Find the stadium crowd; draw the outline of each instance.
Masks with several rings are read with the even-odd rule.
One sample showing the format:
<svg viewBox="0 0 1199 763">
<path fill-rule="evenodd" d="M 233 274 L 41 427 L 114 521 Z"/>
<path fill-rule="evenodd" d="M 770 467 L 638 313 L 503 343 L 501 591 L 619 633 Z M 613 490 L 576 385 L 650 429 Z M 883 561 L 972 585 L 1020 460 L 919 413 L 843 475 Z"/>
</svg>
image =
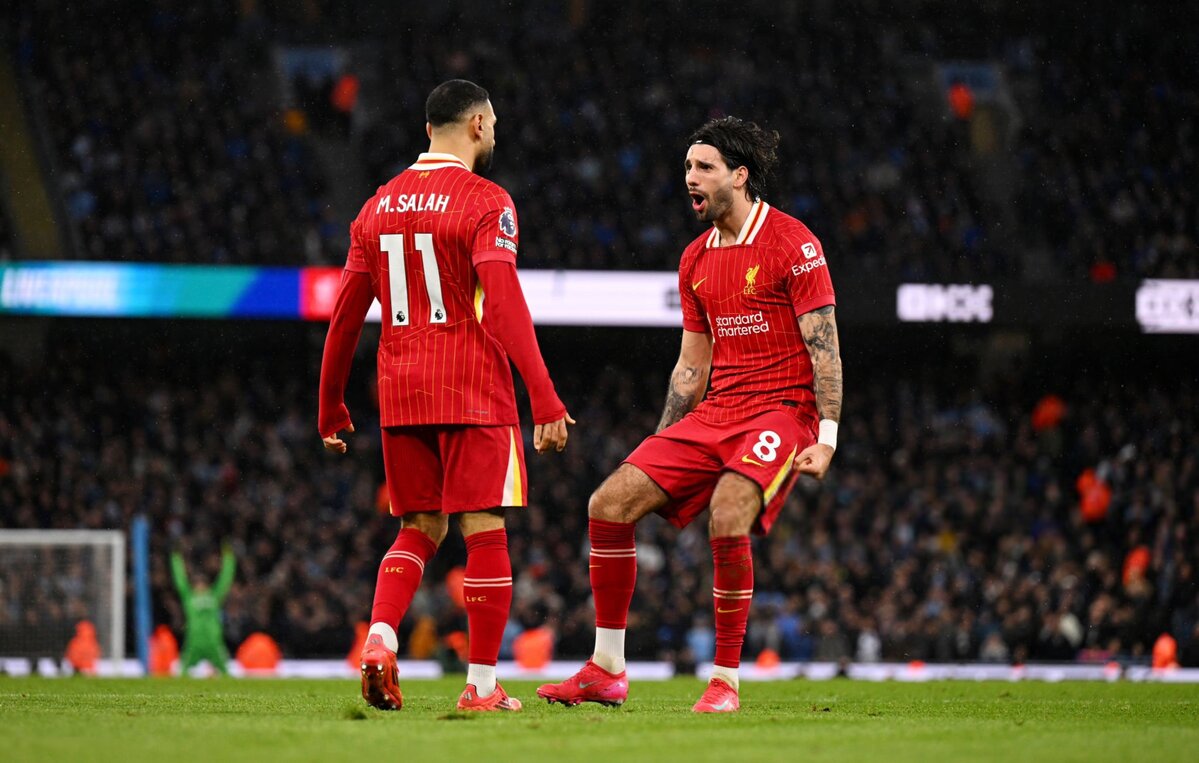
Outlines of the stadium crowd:
<svg viewBox="0 0 1199 763">
<path fill-rule="evenodd" d="M 31 4 L 20 17 L 18 61 L 27 74 L 34 107 L 41 111 L 54 156 L 50 178 L 79 241 L 77 256 L 86 259 L 222 264 L 304 265 L 344 256 L 346 221 L 333 221 L 325 195 L 325 177 L 316 160 L 301 119 L 284 120 L 270 72 L 269 50 L 230 4 L 157 3 L 153 13 L 126 14 L 121 3 L 99 2 L 80 8 L 54 3 Z"/>
<path fill-rule="evenodd" d="M 979 203 L 960 164 L 960 147 L 949 125 L 920 119 L 902 73 L 906 47 L 893 19 L 880 18 L 878 25 L 852 25 L 805 17 L 794 4 L 744 3 L 726 29 L 720 45 L 738 51 L 734 57 L 703 41 L 708 20 L 701 14 L 681 13 L 669 4 L 594 4 L 585 23 L 572 27 L 562 10 L 547 13 L 535 3 L 488 20 L 489 39 L 464 39 L 450 31 L 443 36 L 412 29 L 398 31 L 399 57 L 390 44 L 359 66 L 379 73 L 378 116 L 361 140 L 371 177 L 390 177 L 423 149 L 424 132 L 411 115 L 423 107 L 425 78 L 483 71 L 500 119 L 495 176 L 516 198 L 524 227 L 521 260 L 535 267 L 672 269 L 683 246 L 694 237 L 687 218 L 681 166 L 687 135 L 709 118 L 731 114 L 759 120 L 781 133 L 780 165 L 771 200 L 807 222 L 829 250 L 845 253 L 844 261 L 918 280 L 988 276 L 1009 267 L 986 245 Z"/>
<path fill-rule="evenodd" d="M 527 231 L 523 259 L 535 267 L 669 269 L 689 238 L 679 156 L 685 135 L 709 117 L 730 113 L 759 117 L 782 133 L 782 165 L 773 200 L 805 219 L 834 248 L 866 267 L 885 267 L 910 279 L 949 279 L 1008 270 L 998 251 L 987 251 L 978 201 L 959 163 L 960 146 L 946 125 L 919 120 L 899 70 L 901 35 L 843 24 L 809 23 L 790 5 L 781 24 L 772 4 L 749 4 L 733 32 L 751 53 L 734 64 L 681 33 L 678 24 L 699 24 L 698 17 L 675 18 L 667 6 L 593 5 L 587 27 L 571 27 L 561 13 L 521 3 L 488 24 L 490 37 L 464 41 L 456 30 L 398 29 L 385 46 L 364 46 L 353 65 L 374 74 L 375 89 L 364 93 L 364 131 L 357 139 L 369 177 L 382 183 L 426 147 L 420 117 L 427 83 L 447 72 L 485 81 L 505 122 L 495 177 L 515 195 Z M 50 5 L 29 13 L 21 27 L 19 50 L 51 129 L 56 158 L 55 182 L 86 259 L 273 264 L 340 263 L 346 220 L 332 220 L 323 172 L 297 122 L 304 116 L 279 108 L 281 80 L 269 67 L 265 21 L 220 4 L 179 11 L 168 2 L 132 25 L 101 3 L 87 12 L 92 24 L 62 24 Z M 600 43 L 619 34 L 620 46 Z"/>
<path fill-rule="evenodd" d="M 1090 21 L 1067 32 L 1034 37 L 1039 86 L 1025 111 L 1028 124 L 1020 148 L 1025 177 L 1021 214 L 1029 230 L 1044 232 L 1058 268 L 1070 276 L 1087 275 L 1100 282 L 1119 276 L 1190 278 L 1199 277 L 1199 205 L 1192 180 L 1199 172 L 1196 129 L 1199 124 L 1199 93 L 1187 53 L 1199 43 L 1195 30 L 1184 25 L 1163 35 L 1169 21 L 1156 14 L 1124 13 L 1119 23 Z"/>
<path fill-rule="evenodd" d="M 1034 26 L 1024 14 L 997 7 L 960 9 L 977 31 L 944 30 L 936 1 L 909 13 L 863 2 L 835 14 L 818 5 L 747 1 L 729 21 L 718 47 L 704 38 L 705 14 L 681 12 L 675 4 L 530 3 L 509 3 L 501 13 L 467 3 L 444 9 L 373 9 L 385 38 L 363 30 L 354 4 L 309 3 L 303 13 L 252 3 L 193 6 L 164 2 L 133 21 L 110 3 L 94 3 L 84 12 L 88 23 L 64 23 L 62 6 L 33 3 L 18 14 L 15 49 L 52 136 L 56 186 L 85 258 L 259 264 L 336 264 L 342 262 L 349 210 L 332 211 L 328 172 L 315 154 L 309 129 L 328 122 L 325 90 L 286 109 L 288 84 L 271 55 L 282 47 L 317 40 L 345 54 L 347 71 L 363 82 L 350 133 L 369 183 L 381 182 L 409 163 L 426 145 L 421 116 L 429 84 L 449 76 L 474 77 L 490 89 L 502 122 L 494 177 L 512 192 L 524 222 L 522 261 L 533 267 L 669 269 L 690 237 L 679 160 L 686 135 L 705 119 L 730 113 L 760 120 L 781 133 L 780 166 L 770 199 L 807 222 L 848 267 L 908 280 L 971 281 L 1021 274 L 1019 255 L 992 233 L 1005 217 L 980 199 L 981 182 L 965 130 L 928 104 L 926 68 L 939 60 L 996 60 L 1021 83 L 1017 213 L 1022 233 L 1052 252 L 1056 272 L 1067 275 L 1193 277 L 1199 270 L 1194 193 L 1185 180 L 1195 175 L 1194 127 L 1199 97 L 1185 67 L 1194 32 L 1161 35 L 1158 14 L 1125 13 L 1109 19 L 1047 10 Z"/>
<path fill-rule="evenodd" d="M 1199 555 L 1199 392 L 1192 377 L 1147 378 L 1113 366 L 1073 374 L 1008 372 L 965 392 L 978 371 L 945 359 L 917 372 L 864 360 L 848 386 L 841 448 L 825 484 L 801 483 L 772 535 L 755 541 L 756 585 L 745 656 L 750 660 L 767 648 L 790 660 L 1095 660 L 1144 658 L 1161 632 L 1176 636 L 1184 664 L 1199 665 L 1199 594 L 1193 566 Z M 368 382 L 371 359 L 361 356 L 350 405 L 357 427 L 347 458 L 326 454 L 314 433 L 314 359 L 289 339 L 262 340 L 253 346 L 276 349 L 269 358 L 247 349 L 182 352 L 180 337 L 140 335 L 147 348 L 120 365 L 109 363 L 91 340 L 63 335 L 50 364 L 28 368 L 6 363 L 0 377 L 0 526 L 119 528 L 141 513 L 152 520 L 154 619 L 179 629 L 183 623 L 166 565 L 169 551 L 181 547 L 195 576 L 215 577 L 221 540 L 230 539 L 238 557 L 238 574 L 226 606 L 226 635 L 233 648 L 254 630 L 270 633 L 290 656 L 345 655 L 354 641 L 353 623 L 368 616 L 378 560 L 398 527 L 384 512 L 377 430 Z M 523 629 L 552 628 L 558 657 L 582 657 L 591 649 L 592 623 L 585 546 L 587 495 L 656 424 L 667 370 L 659 353 L 637 352 L 645 336 L 620 339 L 622 364 L 570 364 L 555 375 L 579 422 L 566 454 L 529 458 L 531 506 L 511 515 L 514 603 L 505 655 Z M 712 656 L 710 561 L 703 522 L 682 531 L 654 519 L 639 528 L 639 575 L 628 637 L 630 659 L 669 659 L 685 667 Z M 460 538 L 453 533 L 429 570 L 400 639 L 419 655 L 464 624 L 446 580 L 465 557 Z M 0 588 L 0 625 L 49 619 L 58 610 Z M 553 362 L 574 340 L 549 338 L 545 354 Z"/>
</svg>

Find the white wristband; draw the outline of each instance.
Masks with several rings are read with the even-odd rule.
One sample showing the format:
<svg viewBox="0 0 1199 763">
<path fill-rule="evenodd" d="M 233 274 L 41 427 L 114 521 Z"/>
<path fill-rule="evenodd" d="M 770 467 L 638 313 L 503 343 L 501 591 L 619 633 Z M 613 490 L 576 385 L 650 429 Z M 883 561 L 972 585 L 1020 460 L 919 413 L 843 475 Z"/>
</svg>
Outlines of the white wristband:
<svg viewBox="0 0 1199 763">
<path fill-rule="evenodd" d="M 826 419 L 822 419 L 819 423 L 819 430 L 818 443 L 829 446 L 835 450 L 837 446 L 838 422 Z"/>
</svg>

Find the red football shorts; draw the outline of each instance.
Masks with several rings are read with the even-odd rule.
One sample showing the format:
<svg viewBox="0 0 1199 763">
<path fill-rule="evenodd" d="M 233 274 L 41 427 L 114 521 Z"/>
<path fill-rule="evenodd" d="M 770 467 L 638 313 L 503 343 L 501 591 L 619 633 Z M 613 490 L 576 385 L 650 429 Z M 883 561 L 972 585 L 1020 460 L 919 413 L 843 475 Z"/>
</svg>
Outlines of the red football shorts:
<svg viewBox="0 0 1199 763">
<path fill-rule="evenodd" d="M 386 478 L 393 515 L 400 516 L 415 512 L 461 513 L 503 507 L 525 506 L 527 501 L 527 477 L 520 426 L 425 425 L 388 427 L 382 429 L 382 444 Z"/>
<path fill-rule="evenodd" d="M 770 411 L 743 421 L 718 424 L 707 423 L 691 415 L 645 440 L 625 461 L 645 472 L 669 496 L 670 502 L 657 512 L 679 528 L 685 527 L 707 508 L 720 475 L 728 470 L 754 481 L 762 490 L 764 507 L 756 519 L 753 531 L 759 534 L 769 532 L 799 474 L 792 467 L 796 456 L 816 441 L 816 431 L 789 412 Z"/>
</svg>

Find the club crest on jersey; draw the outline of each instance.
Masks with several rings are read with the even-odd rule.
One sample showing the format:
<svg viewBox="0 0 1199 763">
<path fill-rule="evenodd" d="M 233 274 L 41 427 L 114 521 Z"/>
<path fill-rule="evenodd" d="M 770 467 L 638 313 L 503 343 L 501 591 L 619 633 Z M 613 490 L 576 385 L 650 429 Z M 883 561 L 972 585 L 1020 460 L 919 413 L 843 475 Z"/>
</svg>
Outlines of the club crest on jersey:
<svg viewBox="0 0 1199 763">
<path fill-rule="evenodd" d="M 750 296 L 756 294 L 756 279 L 760 269 L 760 263 L 747 269 L 745 276 L 746 285 L 743 290 L 743 295 Z"/>
<path fill-rule="evenodd" d="M 505 206 L 499 219 L 499 226 L 501 231 L 508 237 L 515 237 L 517 229 L 514 213 L 510 207 Z"/>
</svg>

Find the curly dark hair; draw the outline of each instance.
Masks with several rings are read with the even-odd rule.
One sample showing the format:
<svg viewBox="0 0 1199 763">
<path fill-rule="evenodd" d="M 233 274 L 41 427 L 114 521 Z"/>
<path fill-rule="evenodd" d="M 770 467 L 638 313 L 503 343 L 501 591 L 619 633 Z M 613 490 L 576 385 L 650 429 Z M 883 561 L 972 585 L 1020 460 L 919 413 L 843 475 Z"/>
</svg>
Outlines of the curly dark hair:
<svg viewBox="0 0 1199 763">
<path fill-rule="evenodd" d="M 730 116 L 709 121 L 692 133 L 688 140 L 688 145 L 701 144 L 711 145 L 718 150 L 731 170 L 743 166 L 749 171 L 748 188 L 752 199 L 765 198 L 767 183 L 777 162 L 776 150 L 780 137 L 777 131 L 764 129 L 755 123 Z"/>
</svg>

